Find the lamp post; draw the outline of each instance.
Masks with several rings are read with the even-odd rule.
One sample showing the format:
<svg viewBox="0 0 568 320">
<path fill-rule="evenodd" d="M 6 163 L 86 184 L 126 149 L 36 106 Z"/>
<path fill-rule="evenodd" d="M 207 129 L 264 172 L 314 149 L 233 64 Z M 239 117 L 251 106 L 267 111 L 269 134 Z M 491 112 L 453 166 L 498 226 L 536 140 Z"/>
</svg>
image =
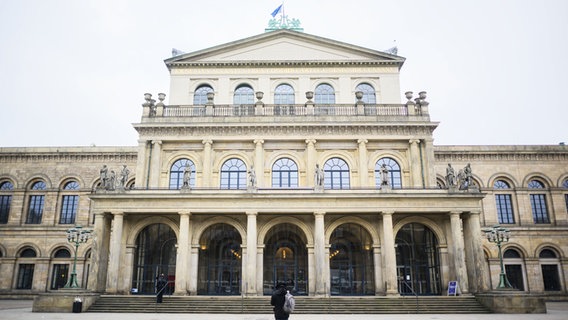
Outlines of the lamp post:
<svg viewBox="0 0 568 320">
<path fill-rule="evenodd" d="M 498 248 L 498 252 L 500 263 L 500 280 L 498 285 L 496 289 L 512 289 L 512 286 L 509 282 L 506 275 L 504 267 L 501 247 L 502 243 L 508 242 L 510 237 L 510 231 L 507 229 L 498 225 L 496 225 L 491 228 L 483 230 L 488 241 L 496 244 Z"/>
<path fill-rule="evenodd" d="M 75 249 L 74 252 L 74 259 L 72 272 L 70 277 L 67 283 L 63 288 L 78 288 L 77 276 L 76 269 L 77 257 L 77 253 L 79 245 L 87 242 L 91 238 L 91 234 L 92 230 L 84 229 L 78 225 L 73 228 L 66 230 L 67 235 L 67 239 L 69 243 L 74 244 Z"/>
</svg>

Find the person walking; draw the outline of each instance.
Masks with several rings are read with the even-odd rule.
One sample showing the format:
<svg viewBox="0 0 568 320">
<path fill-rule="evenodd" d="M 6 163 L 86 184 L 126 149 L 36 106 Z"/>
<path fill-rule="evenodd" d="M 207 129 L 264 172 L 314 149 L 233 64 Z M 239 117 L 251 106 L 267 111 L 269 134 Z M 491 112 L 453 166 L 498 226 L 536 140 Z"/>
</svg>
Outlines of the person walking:
<svg viewBox="0 0 568 320">
<path fill-rule="evenodd" d="M 273 309 L 275 320 L 286 320 L 289 318 L 289 314 L 284 311 L 283 309 L 285 302 L 285 296 L 287 292 L 286 285 L 280 282 L 276 286 L 275 290 L 271 298 L 271 305 L 275 307 Z"/>
<path fill-rule="evenodd" d="M 163 273 L 158 276 L 157 278 L 157 282 L 156 286 L 157 292 L 157 303 L 162 303 L 163 295 L 167 285 L 167 279 Z"/>
</svg>

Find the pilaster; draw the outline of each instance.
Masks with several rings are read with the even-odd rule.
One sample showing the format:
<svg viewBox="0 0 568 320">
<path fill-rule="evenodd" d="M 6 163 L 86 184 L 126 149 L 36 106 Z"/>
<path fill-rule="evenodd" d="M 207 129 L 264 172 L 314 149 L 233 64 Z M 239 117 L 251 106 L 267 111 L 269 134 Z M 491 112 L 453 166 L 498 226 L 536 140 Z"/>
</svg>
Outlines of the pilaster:
<svg viewBox="0 0 568 320">
<path fill-rule="evenodd" d="M 366 145 L 369 141 L 366 139 L 358 139 L 357 144 L 358 142 L 359 164 L 360 187 L 368 187 L 369 185 L 368 178 L 367 161 L 368 163 L 367 154 L 367 149 Z"/>
<path fill-rule="evenodd" d="M 482 248 L 482 235 L 480 223 L 480 211 L 470 212 L 464 222 L 464 229 L 465 249 L 467 265 L 467 273 L 469 276 L 470 291 L 476 293 L 490 291 L 490 284 L 489 273 Z"/>
<path fill-rule="evenodd" d="M 324 296 L 327 292 L 326 288 L 329 284 L 326 278 L 325 279 L 326 270 L 328 270 L 328 264 L 325 263 L 325 229 L 324 220 L 325 212 L 314 212 L 315 221 L 314 226 L 314 244 L 315 266 L 316 270 L 315 271 L 315 296 Z"/>
<path fill-rule="evenodd" d="M 254 166 L 256 177 L 257 177 L 256 182 L 258 188 L 260 188 L 264 187 L 264 150 L 263 148 L 264 140 L 260 139 L 256 139 L 255 141 L 254 139 L 255 149 L 255 161 Z"/>
<path fill-rule="evenodd" d="M 202 182 L 204 187 L 210 187 L 212 186 L 211 181 L 211 175 L 212 153 L 212 147 L 213 141 L 210 139 L 204 139 L 202 142 L 204 146 L 203 153 L 203 169 L 202 174 L 203 178 L 203 182 Z"/>
<path fill-rule="evenodd" d="M 247 218 L 247 257 L 246 261 L 245 290 L 246 295 L 254 296 L 257 295 L 256 287 L 257 255 L 257 212 L 250 211 L 246 212 Z"/>
<path fill-rule="evenodd" d="M 384 272 L 384 280 L 386 284 L 386 295 L 399 295 L 398 290 L 398 283 L 396 265 L 396 256 L 394 235 L 393 228 L 393 211 L 389 211 L 385 212 L 382 212 L 383 224 L 383 248 Z"/>
<path fill-rule="evenodd" d="M 115 212 L 117 213 L 113 213 L 113 218 L 111 230 L 110 246 L 109 259 L 107 271 L 106 293 L 118 293 L 118 280 L 119 274 L 120 260 L 122 253 L 121 246 L 123 229 L 123 225 L 124 213 L 120 212 Z"/>
<path fill-rule="evenodd" d="M 309 186 L 315 186 L 314 175 L 316 164 L 316 151 L 315 146 L 316 140 L 314 139 L 306 139 L 305 142 L 307 145 L 306 149 L 307 149 L 306 175 L 306 185 Z"/>
<path fill-rule="evenodd" d="M 461 225 L 462 223 L 460 216 L 460 212 L 454 212 L 456 211 L 450 213 L 451 226 L 452 238 L 452 250 L 454 261 L 455 271 L 460 289 L 462 293 L 468 293 L 469 291 L 468 278 L 464 252 L 465 252 L 464 243 Z"/>
<path fill-rule="evenodd" d="M 190 216 L 192 214 L 188 211 L 179 212 L 180 219 L 179 232 L 179 237 L 177 245 L 177 250 L 175 288 L 175 295 L 187 295 L 187 291 L 189 275 L 189 265 L 190 259 L 189 255 L 190 235 Z"/>
<path fill-rule="evenodd" d="M 420 152 L 419 148 L 420 140 L 416 139 L 409 140 L 410 148 L 410 157 L 411 161 L 410 162 L 411 168 L 412 186 L 417 188 L 420 187 L 424 187 L 422 177 L 423 173 L 422 172 L 422 162 L 420 158 Z"/>
<path fill-rule="evenodd" d="M 91 262 L 90 273 L 88 281 L 87 288 L 95 292 L 104 292 L 106 283 L 107 274 L 107 270 L 109 253 L 110 231 L 110 219 L 102 212 L 94 212 L 94 225 L 92 241 Z"/>
<path fill-rule="evenodd" d="M 160 172 L 161 166 L 161 157 L 162 141 L 156 140 L 152 140 L 152 148 L 150 164 L 149 181 L 149 188 L 155 188 L 159 187 Z"/>
</svg>

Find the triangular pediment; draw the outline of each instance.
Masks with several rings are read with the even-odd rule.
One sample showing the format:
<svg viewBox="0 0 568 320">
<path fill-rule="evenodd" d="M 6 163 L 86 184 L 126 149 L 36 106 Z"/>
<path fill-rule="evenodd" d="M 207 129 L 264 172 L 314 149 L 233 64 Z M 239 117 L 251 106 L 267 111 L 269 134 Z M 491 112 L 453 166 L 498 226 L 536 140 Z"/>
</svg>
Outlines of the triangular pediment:
<svg viewBox="0 0 568 320">
<path fill-rule="evenodd" d="M 401 66 L 405 59 L 402 57 L 345 43 L 290 30 L 277 30 L 195 52 L 182 54 L 165 60 L 169 68 L 176 65 L 195 64 L 247 62 L 284 62 L 377 62 L 393 64 Z"/>
</svg>

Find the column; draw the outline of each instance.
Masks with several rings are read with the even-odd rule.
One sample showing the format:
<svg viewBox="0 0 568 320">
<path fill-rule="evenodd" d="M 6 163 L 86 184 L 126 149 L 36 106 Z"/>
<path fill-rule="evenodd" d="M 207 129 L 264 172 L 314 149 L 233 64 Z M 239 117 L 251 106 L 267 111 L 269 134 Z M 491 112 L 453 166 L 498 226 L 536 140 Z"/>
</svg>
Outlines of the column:
<svg viewBox="0 0 568 320">
<path fill-rule="evenodd" d="M 382 271 L 383 271 L 381 266 L 382 266 L 380 250 L 380 245 L 378 244 L 373 244 L 372 248 L 373 252 L 374 271 L 375 283 L 375 293 L 376 295 L 381 294 L 383 294 L 385 289 L 383 284 Z"/>
<path fill-rule="evenodd" d="M 307 149 L 306 172 L 306 186 L 311 187 L 315 186 L 314 177 L 315 168 L 316 164 L 316 151 L 315 146 L 316 140 L 314 139 L 306 139 L 305 142 L 307 145 Z M 321 166 L 324 164 L 318 164 Z"/>
<path fill-rule="evenodd" d="M 257 248 L 257 259 L 256 261 L 257 265 L 257 269 L 255 270 L 264 270 L 263 259 L 264 249 L 265 245 L 258 245 Z M 257 295 L 263 295 L 264 293 L 263 280 L 263 272 L 256 272 L 256 289 Z"/>
<path fill-rule="evenodd" d="M 464 237 L 466 240 L 465 246 L 468 264 L 467 266 L 471 291 L 476 293 L 490 291 L 490 283 L 489 272 L 482 247 L 482 234 L 480 222 L 480 211 L 475 212 L 470 212 L 468 217 L 465 221 L 464 232 Z"/>
<path fill-rule="evenodd" d="M 161 151 L 162 141 L 154 140 L 152 143 L 152 150 L 150 163 L 149 178 L 149 188 L 155 188 L 159 187 L 160 172 L 161 164 Z"/>
<path fill-rule="evenodd" d="M 469 291 L 468 278 L 464 252 L 465 251 L 464 244 L 463 235 L 461 229 L 461 223 L 460 212 L 454 212 L 456 211 L 450 213 L 451 224 L 452 242 L 452 251 L 454 260 L 455 272 L 460 289 L 462 293 L 468 293 Z"/>
<path fill-rule="evenodd" d="M 190 217 L 191 213 L 188 211 L 179 212 L 180 219 L 179 232 L 179 237 L 177 247 L 175 289 L 175 295 L 187 295 L 187 291 L 189 275 L 189 267 L 190 225 Z"/>
<path fill-rule="evenodd" d="M 95 292 L 102 292 L 105 290 L 107 270 L 104 266 L 108 266 L 109 246 L 109 239 L 110 229 L 109 222 L 104 213 L 100 212 L 95 212 L 94 215 L 95 220 L 94 225 L 92 242 L 91 261 L 90 273 L 87 288 Z"/>
<path fill-rule="evenodd" d="M 202 183 L 204 187 L 210 187 L 212 186 L 211 181 L 212 173 L 211 169 L 212 153 L 212 145 L 213 141 L 210 139 L 206 139 L 202 141 L 202 142 L 204 146 L 203 153 L 203 172 L 202 170 L 203 181 Z"/>
<path fill-rule="evenodd" d="M 256 139 L 255 141 L 254 139 L 255 149 L 255 156 L 254 167 L 257 180 L 257 187 L 260 188 L 264 186 L 264 152 L 263 148 L 264 140 L 260 139 Z"/>
<path fill-rule="evenodd" d="M 420 140 L 416 139 L 411 139 L 413 140 L 409 140 L 410 146 L 410 159 L 412 183 L 412 187 L 424 187 L 422 179 L 422 162 L 420 158 L 420 153 L 419 146 Z"/>
<path fill-rule="evenodd" d="M 197 295 L 197 288 L 198 268 L 199 248 L 199 244 L 193 245 L 192 243 L 191 248 L 191 252 L 190 256 L 191 256 L 189 263 L 190 264 L 189 273 L 190 273 L 189 280 L 188 290 L 190 295 Z"/>
<path fill-rule="evenodd" d="M 118 289 L 119 268 L 120 264 L 120 259 L 122 254 L 121 250 L 121 246 L 123 229 L 123 223 L 124 215 L 122 212 L 113 213 L 114 218 L 113 218 L 111 230 L 110 246 L 109 259 L 107 271 L 107 276 L 106 293 L 117 293 Z"/>
<path fill-rule="evenodd" d="M 147 174 L 147 148 L 148 140 L 138 140 L 138 153 L 137 158 L 136 173 L 135 186 L 138 188 L 142 188 L 147 186 L 148 179 Z"/>
<path fill-rule="evenodd" d="M 396 265 L 396 260 L 395 243 L 393 229 L 393 211 L 386 212 L 382 212 L 383 222 L 383 236 L 384 242 L 382 247 L 385 271 L 384 269 L 384 280 L 386 283 L 386 295 L 398 295 L 398 283 Z"/>
<path fill-rule="evenodd" d="M 369 141 L 366 139 L 360 139 L 356 142 L 358 143 L 359 163 L 360 186 L 361 187 L 368 187 L 369 185 L 368 178 L 367 161 L 368 163 L 367 154 L 367 150 L 366 145 Z"/>
<path fill-rule="evenodd" d="M 423 152 L 421 160 L 423 164 L 424 171 L 423 171 L 426 187 L 436 187 L 436 178 L 435 165 L 434 167 L 435 162 L 433 148 L 434 150 L 433 142 L 433 138 L 427 138 L 423 140 L 423 146 L 422 148 Z"/>
<path fill-rule="evenodd" d="M 325 262 L 325 231 L 324 220 L 325 212 L 314 212 L 315 221 L 314 228 L 314 239 L 315 271 L 315 296 L 321 296 L 325 295 L 326 291 L 326 286 L 329 285 L 328 281 L 325 277 L 325 269 L 327 265 Z"/>
<path fill-rule="evenodd" d="M 257 295 L 256 288 L 257 254 L 257 212 L 248 211 L 250 212 L 246 212 L 247 218 L 247 257 L 246 261 L 245 288 L 245 294 L 251 296 Z"/>
</svg>

